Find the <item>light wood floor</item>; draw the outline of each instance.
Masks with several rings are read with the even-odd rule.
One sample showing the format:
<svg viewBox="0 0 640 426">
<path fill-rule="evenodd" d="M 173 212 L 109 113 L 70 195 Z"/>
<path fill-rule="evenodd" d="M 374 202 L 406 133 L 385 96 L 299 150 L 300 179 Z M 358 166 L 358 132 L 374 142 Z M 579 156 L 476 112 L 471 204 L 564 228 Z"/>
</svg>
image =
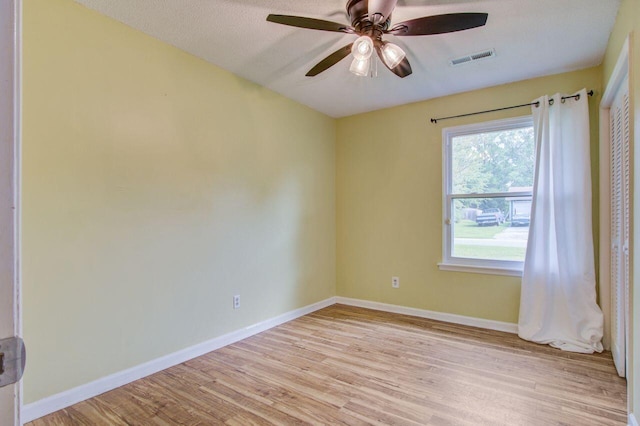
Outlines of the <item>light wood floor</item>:
<svg viewBox="0 0 640 426">
<path fill-rule="evenodd" d="M 486 425 L 626 425 L 626 382 L 617 376 L 609 353 L 592 355 L 574 354 L 523 341 L 514 335 L 412 317 L 338 305 L 334 305 L 221 349 L 34 421 L 30 425 L 166 425 L 343 424 Z"/>
</svg>

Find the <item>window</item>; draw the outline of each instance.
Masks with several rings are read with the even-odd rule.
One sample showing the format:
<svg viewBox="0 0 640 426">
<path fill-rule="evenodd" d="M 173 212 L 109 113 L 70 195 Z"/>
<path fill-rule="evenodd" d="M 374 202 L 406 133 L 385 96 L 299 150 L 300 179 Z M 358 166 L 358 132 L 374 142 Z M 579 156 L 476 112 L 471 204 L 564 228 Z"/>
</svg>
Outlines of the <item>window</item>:
<svg viewBox="0 0 640 426">
<path fill-rule="evenodd" d="M 535 162 L 535 142 L 532 118 L 530 116 L 449 128 L 443 130 L 444 210 L 443 262 L 439 265 L 440 269 L 512 275 L 520 275 L 524 260 L 528 236 Z"/>
</svg>

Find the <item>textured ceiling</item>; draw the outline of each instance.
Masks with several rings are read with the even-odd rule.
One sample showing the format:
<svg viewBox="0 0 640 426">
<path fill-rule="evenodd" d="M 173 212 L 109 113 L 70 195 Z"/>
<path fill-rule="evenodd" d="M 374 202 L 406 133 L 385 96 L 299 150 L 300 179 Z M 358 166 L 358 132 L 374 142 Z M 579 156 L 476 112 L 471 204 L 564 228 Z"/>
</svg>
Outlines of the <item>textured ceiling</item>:
<svg viewBox="0 0 640 426">
<path fill-rule="evenodd" d="M 332 117 L 340 117 L 520 80 L 600 65 L 616 15 L 620 0 L 400 0 L 392 18 L 392 23 L 429 15 L 464 12 L 483 12 L 489 14 L 486 26 L 450 34 L 410 37 L 384 36 L 405 49 L 414 73 L 402 80 L 379 64 L 377 78 L 356 77 L 349 72 L 350 58 L 346 59 L 316 77 L 305 77 L 305 73 L 324 57 L 355 39 L 354 35 L 295 28 L 266 22 L 269 13 L 305 16 L 349 24 L 343 0 L 75 0 L 80 3 L 161 40 L 193 54 L 231 72 L 275 91 Z M 494 58 L 454 67 L 448 64 L 450 59 L 491 48 L 497 53 Z"/>
</svg>

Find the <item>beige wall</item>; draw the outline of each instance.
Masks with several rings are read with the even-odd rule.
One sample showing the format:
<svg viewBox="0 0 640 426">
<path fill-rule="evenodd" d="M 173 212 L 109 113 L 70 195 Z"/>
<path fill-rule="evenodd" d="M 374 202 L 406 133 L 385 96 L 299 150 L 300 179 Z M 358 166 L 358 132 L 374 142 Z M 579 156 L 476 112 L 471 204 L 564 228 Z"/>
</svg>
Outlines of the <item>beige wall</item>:
<svg viewBox="0 0 640 426">
<path fill-rule="evenodd" d="M 627 36 L 631 35 L 630 76 L 630 98 L 631 114 L 633 122 L 631 135 L 634 154 L 634 188 L 640 188 L 640 149 L 636 148 L 640 145 L 640 0 L 622 0 L 615 26 L 610 38 L 603 64 L 604 72 L 604 88 L 609 81 L 624 42 Z M 640 420 L 640 367 L 637 360 L 640 355 L 640 304 L 640 274 L 634 273 L 632 279 L 631 293 L 632 305 L 631 312 L 630 349 L 628 371 L 628 382 L 631 412 L 635 415 L 636 420 Z M 640 265 L 640 197 L 634 196 L 633 229 L 633 265 Z M 638 191 L 632 190 L 636 195 Z"/>
<path fill-rule="evenodd" d="M 23 185 L 22 250 L 24 336 L 29 348 L 28 368 L 24 377 L 24 401 L 28 403 L 335 295 L 335 121 L 76 4 L 70 0 L 30 0 L 24 2 Z M 232 310 L 232 295 L 241 294 L 241 309 Z"/>
<path fill-rule="evenodd" d="M 349 297 L 500 321 L 517 322 L 520 292 L 520 278 L 512 277 L 442 271 L 436 266 L 442 259 L 442 129 L 446 127 L 527 114 L 531 111 L 526 108 L 439 122 L 436 126 L 429 121 L 431 117 L 447 116 L 529 102 L 542 95 L 560 92 L 570 93 L 584 87 L 597 91 L 591 101 L 593 187 L 597 189 L 598 106 L 601 89 L 601 67 L 586 70 L 514 83 L 350 117 L 338 120 L 337 159 L 337 287 L 339 296 Z M 597 190 L 594 198 L 594 229 L 597 236 L 597 198 Z M 399 276 L 401 284 L 398 290 L 391 287 L 391 276 Z"/>
</svg>

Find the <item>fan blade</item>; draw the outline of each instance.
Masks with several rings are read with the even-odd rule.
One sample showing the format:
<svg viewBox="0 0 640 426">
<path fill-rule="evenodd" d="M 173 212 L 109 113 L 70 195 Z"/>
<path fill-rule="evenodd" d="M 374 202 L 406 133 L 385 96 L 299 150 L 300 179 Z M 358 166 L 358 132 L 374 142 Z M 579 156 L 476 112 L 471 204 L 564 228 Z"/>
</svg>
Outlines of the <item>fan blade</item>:
<svg viewBox="0 0 640 426">
<path fill-rule="evenodd" d="M 353 29 L 347 25 L 334 22 L 304 17 L 271 14 L 267 16 L 267 21 L 290 26 L 302 28 L 337 32 L 352 33 Z"/>
<path fill-rule="evenodd" d="M 350 44 L 339 49 L 331 54 L 315 65 L 312 69 L 307 72 L 306 76 L 311 77 L 315 76 L 326 70 L 339 62 L 351 53 L 351 50 L 353 43 Z"/>
<path fill-rule="evenodd" d="M 398 36 L 408 36 L 429 35 L 447 33 L 465 30 L 486 25 L 488 14 L 484 13 L 454 13 L 452 14 L 447 14 L 424 17 L 406 21 L 397 24 L 385 32 Z"/>
<path fill-rule="evenodd" d="M 376 51 L 379 57 L 381 62 L 392 72 L 398 76 L 402 78 L 406 77 L 412 73 L 412 69 L 408 60 L 406 57 L 394 68 L 389 68 L 385 62 L 383 58 L 381 49 L 380 44 L 376 44 Z"/>
<path fill-rule="evenodd" d="M 371 20 L 375 23 L 384 23 L 391 15 L 397 4 L 397 0 L 368 0 L 368 13 Z M 374 15 L 379 15 L 379 19 L 374 19 Z"/>
</svg>

